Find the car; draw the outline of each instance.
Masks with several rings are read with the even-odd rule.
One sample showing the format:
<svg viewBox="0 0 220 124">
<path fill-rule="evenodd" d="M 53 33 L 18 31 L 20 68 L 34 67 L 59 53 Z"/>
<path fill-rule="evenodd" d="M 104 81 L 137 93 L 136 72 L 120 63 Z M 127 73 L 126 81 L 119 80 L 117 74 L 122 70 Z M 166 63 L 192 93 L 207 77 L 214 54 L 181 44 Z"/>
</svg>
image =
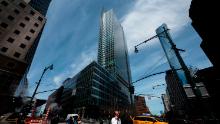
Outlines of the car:
<svg viewBox="0 0 220 124">
<path fill-rule="evenodd" d="M 131 120 L 133 120 L 133 124 L 169 124 L 167 122 L 163 122 L 158 119 L 154 118 L 156 117 L 146 116 L 136 116 Z"/>
<path fill-rule="evenodd" d="M 77 119 L 78 124 L 80 124 L 81 123 L 80 118 L 81 117 L 77 114 L 68 114 L 66 118 L 66 122 L 71 116 L 73 119 Z"/>
</svg>

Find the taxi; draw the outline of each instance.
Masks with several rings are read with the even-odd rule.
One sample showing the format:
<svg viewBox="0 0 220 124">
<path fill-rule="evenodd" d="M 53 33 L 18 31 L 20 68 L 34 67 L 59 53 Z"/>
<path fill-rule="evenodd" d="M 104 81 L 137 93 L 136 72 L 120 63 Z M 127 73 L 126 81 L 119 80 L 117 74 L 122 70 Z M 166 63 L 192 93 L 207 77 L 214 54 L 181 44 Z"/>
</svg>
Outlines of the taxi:
<svg viewBox="0 0 220 124">
<path fill-rule="evenodd" d="M 169 124 L 167 122 L 163 122 L 158 119 L 155 118 L 150 116 L 136 116 L 131 120 L 133 120 L 133 124 Z"/>
</svg>

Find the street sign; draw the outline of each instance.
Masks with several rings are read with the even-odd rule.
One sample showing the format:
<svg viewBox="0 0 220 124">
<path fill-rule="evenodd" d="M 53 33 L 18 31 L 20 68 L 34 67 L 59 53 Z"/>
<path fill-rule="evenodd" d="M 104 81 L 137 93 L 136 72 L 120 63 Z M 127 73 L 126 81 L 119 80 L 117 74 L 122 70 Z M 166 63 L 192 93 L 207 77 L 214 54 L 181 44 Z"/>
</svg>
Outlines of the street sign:
<svg viewBox="0 0 220 124">
<path fill-rule="evenodd" d="M 43 119 L 41 118 L 34 118 L 30 117 L 30 118 L 25 119 L 25 124 L 43 124 Z"/>
<path fill-rule="evenodd" d="M 42 120 L 36 119 L 32 119 L 30 122 L 30 124 L 42 124 Z"/>
</svg>

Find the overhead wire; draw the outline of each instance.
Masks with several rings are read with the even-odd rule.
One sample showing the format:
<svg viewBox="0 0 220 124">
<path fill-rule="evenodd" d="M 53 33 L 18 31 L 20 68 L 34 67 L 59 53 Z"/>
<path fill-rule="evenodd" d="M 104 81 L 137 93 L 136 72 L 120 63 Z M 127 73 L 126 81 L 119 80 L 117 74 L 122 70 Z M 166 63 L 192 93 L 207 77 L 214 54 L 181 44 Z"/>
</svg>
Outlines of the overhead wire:
<svg viewBox="0 0 220 124">
<path fill-rule="evenodd" d="M 153 67 L 155 68 L 153 68 L 146 74 L 145 75 L 145 76 L 151 74 L 156 70 L 162 65 L 165 63 L 161 63 L 162 61 L 165 57 L 165 55 L 163 55 L 154 65 Z M 166 60 L 165 64 L 167 62 Z"/>
<path fill-rule="evenodd" d="M 152 66 L 150 67 L 152 67 L 148 73 L 141 76 L 139 76 L 141 77 L 137 79 L 142 79 L 143 78 L 147 76 L 145 75 L 150 75 L 151 74 L 162 65 L 165 63 L 159 63 L 164 59 L 165 55 L 162 56 L 162 57 L 158 59 L 156 63 Z M 136 84 L 135 86 L 137 86 Z"/>
<path fill-rule="evenodd" d="M 138 76 L 138 80 L 139 79 L 146 76 L 147 75 L 153 72 L 151 71 L 155 69 L 153 67 L 157 66 L 164 57 L 165 55 L 162 56 L 162 57 L 157 60 L 155 64 L 150 67 L 151 68 L 147 70 L 150 70 L 150 72 L 148 71 L 143 74 L 140 76 Z M 147 74 L 147 72 L 148 72 L 148 73 Z"/>
</svg>

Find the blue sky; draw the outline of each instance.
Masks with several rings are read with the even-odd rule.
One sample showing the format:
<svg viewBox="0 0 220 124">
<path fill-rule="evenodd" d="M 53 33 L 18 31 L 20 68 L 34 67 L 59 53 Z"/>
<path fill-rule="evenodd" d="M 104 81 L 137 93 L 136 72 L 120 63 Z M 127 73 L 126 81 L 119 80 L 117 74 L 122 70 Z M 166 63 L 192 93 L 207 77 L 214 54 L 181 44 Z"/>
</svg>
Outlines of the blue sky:
<svg viewBox="0 0 220 124">
<path fill-rule="evenodd" d="M 108 10 L 113 8 L 116 15 L 123 26 L 128 46 L 132 78 L 133 81 L 151 73 L 153 73 L 169 69 L 168 65 L 161 46 L 158 39 L 155 39 L 139 47 L 140 52 L 137 54 L 134 53 L 134 45 L 135 45 L 154 35 L 157 27 L 164 23 L 166 23 L 171 30 L 170 32 L 172 37 L 178 48 L 184 49 L 187 51 L 181 54 L 188 67 L 189 66 L 193 66 L 201 69 L 207 67 L 212 66 L 200 47 L 201 39 L 192 27 L 190 18 L 188 16 L 188 11 L 191 0 L 120 0 L 52 0 L 52 1 L 47 14 L 47 23 L 44 30 L 28 75 L 29 84 L 29 94 L 32 94 L 36 85 L 35 83 L 39 80 L 41 74 L 44 68 L 50 64 L 54 64 L 54 70 L 46 72 L 38 91 L 42 91 L 57 88 L 62 84 L 62 81 L 69 77 L 72 77 L 84 67 L 97 58 L 98 39 L 100 14 L 103 7 Z M 138 93 L 152 94 L 158 96 L 165 92 L 165 86 L 158 87 L 154 90 L 151 88 L 155 85 L 165 83 L 163 74 L 146 79 L 135 84 L 135 92 Z M 163 108 L 162 101 L 157 98 L 153 98 L 149 101 L 146 97 L 147 106 L 148 105 L 153 114 L 159 114 Z M 51 92 L 37 95 L 38 98 L 46 99 Z"/>
</svg>

